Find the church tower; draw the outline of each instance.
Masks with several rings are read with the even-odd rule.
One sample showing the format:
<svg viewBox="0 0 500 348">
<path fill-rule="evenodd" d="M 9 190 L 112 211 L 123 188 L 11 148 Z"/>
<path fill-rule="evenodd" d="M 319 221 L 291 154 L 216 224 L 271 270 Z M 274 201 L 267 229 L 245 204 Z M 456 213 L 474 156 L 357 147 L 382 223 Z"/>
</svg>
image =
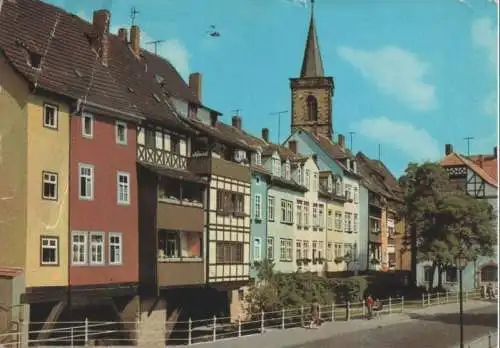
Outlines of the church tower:
<svg viewBox="0 0 500 348">
<path fill-rule="evenodd" d="M 333 135 L 332 108 L 332 103 L 334 87 L 333 77 L 324 77 L 323 64 L 317 36 L 314 15 L 314 0 L 311 0 L 311 16 L 302 65 L 300 78 L 290 78 L 292 119 L 291 126 L 292 133 L 298 128 L 302 128 L 314 134 L 321 134 L 331 139 Z"/>
</svg>

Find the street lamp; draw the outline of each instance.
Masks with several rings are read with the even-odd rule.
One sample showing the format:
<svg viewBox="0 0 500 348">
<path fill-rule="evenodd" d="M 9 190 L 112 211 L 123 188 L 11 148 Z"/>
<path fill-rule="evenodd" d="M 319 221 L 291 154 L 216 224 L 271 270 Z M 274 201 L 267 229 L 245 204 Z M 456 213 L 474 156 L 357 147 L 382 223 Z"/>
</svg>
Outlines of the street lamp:
<svg viewBox="0 0 500 348">
<path fill-rule="evenodd" d="M 456 266 L 459 271 L 459 313 L 460 335 L 460 348 L 464 348 L 463 317 L 463 281 L 462 277 L 463 273 L 463 269 L 467 266 L 468 260 L 461 251 L 456 258 Z"/>
</svg>

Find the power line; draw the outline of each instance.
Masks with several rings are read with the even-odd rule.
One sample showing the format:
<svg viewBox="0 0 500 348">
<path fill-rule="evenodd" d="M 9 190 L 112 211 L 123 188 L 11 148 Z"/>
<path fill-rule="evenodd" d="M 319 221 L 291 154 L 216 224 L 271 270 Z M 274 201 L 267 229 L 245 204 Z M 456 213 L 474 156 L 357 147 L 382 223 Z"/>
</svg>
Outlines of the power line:
<svg viewBox="0 0 500 348">
<path fill-rule="evenodd" d="M 281 120 L 281 116 L 289 111 L 287 110 L 282 110 L 284 111 L 273 112 L 269 114 L 275 116 L 277 115 L 278 117 L 278 122 L 277 143 L 280 144 L 280 136 Z"/>
</svg>

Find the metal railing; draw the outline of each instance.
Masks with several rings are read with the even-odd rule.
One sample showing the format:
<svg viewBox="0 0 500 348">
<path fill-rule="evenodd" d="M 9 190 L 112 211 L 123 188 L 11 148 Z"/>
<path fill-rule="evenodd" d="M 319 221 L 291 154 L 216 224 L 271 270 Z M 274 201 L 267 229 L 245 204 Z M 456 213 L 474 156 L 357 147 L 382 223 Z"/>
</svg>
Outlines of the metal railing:
<svg viewBox="0 0 500 348">
<path fill-rule="evenodd" d="M 488 335 L 483 336 L 472 341 L 466 343 L 465 346 L 467 348 L 494 348 L 498 347 L 498 332 L 489 332 Z"/>
<path fill-rule="evenodd" d="M 82 322 L 65 322 L 53 323 L 56 327 L 52 329 L 30 330 L 27 337 L 23 337 L 22 332 L 16 333 L 0 334 L 0 347 L 5 348 L 23 347 L 27 345 L 48 346 L 62 345 L 67 346 L 98 345 L 133 345 L 148 346 L 153 344 L 164 343 L 167 336 L 169 345 L 190 345 L 264 333 L 273 330 L 284 330 L 294 327 L 304 327 L 309 325 L 312 318 L 311 305 L 305 305 L 300 307 L 284 309 L 268 312 L 253 313 L 242 319 L 233 320 L 229 317 L 216 317 L 197 320 L 156 322 L 152 321 L 122 322 L 97 322 L 86 320 Z M 406 300 L 402 297 L 380 300 L 384 307 L 374 316 L 384 315 L 399 314 L 412 309 L 425 308 L 443 304 L 458 303 L 459 296 L 457 292 L 423 294 L 421 300 Z M 335 303 L 319 306 L 319 316 L 322 321 L 346 321 L 366 318 L 368 311 L 364 300 L 359 302 Z M 479 291 L 464 292 L 464 302 L 480 298 Z M 31 322 L 31 326 L 41 326 L 46 323 Z"/>
</svg>

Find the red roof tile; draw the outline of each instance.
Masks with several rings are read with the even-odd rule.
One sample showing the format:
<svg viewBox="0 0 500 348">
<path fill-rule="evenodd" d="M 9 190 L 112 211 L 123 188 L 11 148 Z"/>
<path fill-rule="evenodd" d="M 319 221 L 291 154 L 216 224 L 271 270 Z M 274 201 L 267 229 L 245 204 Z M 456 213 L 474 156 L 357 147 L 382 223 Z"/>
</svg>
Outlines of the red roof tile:
<svg viewBox="0 0 500 348">
<path fill-rule="evenodd" d="M 498 163 L 497 156 L 491 155 L 474 155 L 476 156 L 471 156 L 468 158 L 474 162 L 474 163 L 482 168 L 494 179 L 498 182 Z"/>
<path fill-rule="evenodd" d="M 464 165 L 473 171 L 478 175 L 486 182 L 494 187 L 498 187 L 498 181 L 487 173 L 485 170 L 472 161 L 461 155 L 453 152 L 442 159 L 440 163 L 443 167 L 456 166 Z"/>
</svg>

